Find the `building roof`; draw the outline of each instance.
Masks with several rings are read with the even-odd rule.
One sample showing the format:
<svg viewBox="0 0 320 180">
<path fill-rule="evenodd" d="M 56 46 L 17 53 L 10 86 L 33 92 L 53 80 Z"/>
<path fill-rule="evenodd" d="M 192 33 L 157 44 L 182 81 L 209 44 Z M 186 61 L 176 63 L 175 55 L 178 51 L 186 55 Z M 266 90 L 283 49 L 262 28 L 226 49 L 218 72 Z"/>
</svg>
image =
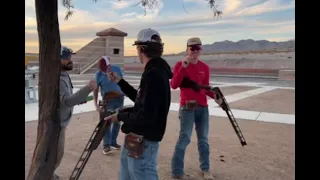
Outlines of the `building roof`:
<svg viewBox="0 0 320 180">
<path fill-rule="evenodd" d="M 114 28 L 108 28 L 110 29 L 106 29 L 102 31 L 96 33 L 97 36 L 118 36 L 123 37 L 127 36 L 127 33 L 126 33 Z"/>
</svg>

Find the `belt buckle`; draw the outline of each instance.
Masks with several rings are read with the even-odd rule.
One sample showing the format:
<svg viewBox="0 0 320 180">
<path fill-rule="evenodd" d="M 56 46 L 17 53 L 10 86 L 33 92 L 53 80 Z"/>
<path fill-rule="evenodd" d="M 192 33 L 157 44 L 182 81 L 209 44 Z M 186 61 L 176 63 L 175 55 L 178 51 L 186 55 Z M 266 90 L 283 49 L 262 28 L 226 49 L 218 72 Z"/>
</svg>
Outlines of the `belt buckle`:
<svg viewBox="0 0 320 180">
<path fill-rule="evenodd" d="M 187 110 L 192 110 L 196 109 L 197 105 L 197 101 L 195 100 L 187 100 L 186 102 L 186 106 L 185 106 Z"/>
</svg>

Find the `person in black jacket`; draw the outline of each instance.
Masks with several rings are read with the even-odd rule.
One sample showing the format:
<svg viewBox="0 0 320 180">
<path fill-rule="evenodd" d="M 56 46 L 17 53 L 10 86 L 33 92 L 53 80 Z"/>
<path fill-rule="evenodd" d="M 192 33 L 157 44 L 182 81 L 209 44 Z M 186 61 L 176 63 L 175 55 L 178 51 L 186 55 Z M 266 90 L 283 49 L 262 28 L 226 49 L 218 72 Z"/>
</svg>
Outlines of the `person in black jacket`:
<svg viewBox="0 0 320 180">
<path fill-rule="evenodd" d="M 135 102 L 134 106 L 130 112 L 126 112 L 115 114 L 106 118 L 105 120 L 111 119 L 113 122 L 117 121 L 124 122 L 121 129 L 126 135 L 124 145 L 121 151 L 120 160 L 120 167 L 119 180 L 158 180 L 157 159 L 159 147 L 159 143 L 162 139 L 165 132 L 167 121 L 167 116 L 169 111 L 171 100 L 171 90 L 169 82 L 173 75 L 170 67 L 166 61 L 161 58 L 163 51 L 163 44 L 159 33 L 152 29 L 144 29 L 139 32 L 137 41 L 134 44 L 136 47 L 139 58 L 142 64 L 144 64 L 144 70 L 138 90 L 134 89 L 129 83 L 119 77 L 119 75 L 113 72 L 108 74 L 109 79 L 115 82 L 117 82 L 121 89 L 131 100 Z"/>
</svg>

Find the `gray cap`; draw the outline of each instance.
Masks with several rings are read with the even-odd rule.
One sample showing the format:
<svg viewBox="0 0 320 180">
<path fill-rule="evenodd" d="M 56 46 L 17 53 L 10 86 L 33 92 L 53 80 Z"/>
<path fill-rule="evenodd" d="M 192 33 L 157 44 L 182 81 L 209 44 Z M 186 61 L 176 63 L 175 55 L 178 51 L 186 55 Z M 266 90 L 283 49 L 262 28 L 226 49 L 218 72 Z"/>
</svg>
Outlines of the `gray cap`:
<svg viewBox="0 0 320 180">
<path fill-rule="evenodd" d="M 202 45 L 202 43 L 200 39 L 201 38 L 195 37 L 191 37 L 193 38 L 189 38 L 187 42 L 187 46 L 196 45 Z"/>
<path fill-rule="evenodd" d="M 148 29 L 144 29 L 139 32 L 137 38 L 137 40 L 135 41 L 133 45 L 137 45 L 146 43 L 151 42 L 155 42 L 162 43 L 162 40 L 161 40 L 159 32 L 156 31 L 156 30 L 149 28 Z"/>
</svg>

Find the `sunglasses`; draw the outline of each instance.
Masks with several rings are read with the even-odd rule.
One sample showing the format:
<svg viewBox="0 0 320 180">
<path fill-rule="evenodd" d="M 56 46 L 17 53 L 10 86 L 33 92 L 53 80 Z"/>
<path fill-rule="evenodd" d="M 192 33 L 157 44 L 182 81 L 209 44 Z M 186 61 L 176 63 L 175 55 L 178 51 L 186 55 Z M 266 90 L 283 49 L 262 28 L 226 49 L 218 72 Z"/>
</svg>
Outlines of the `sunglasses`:
<svg viewBox="0 0 320 180">
<path fill-rule="evenodd" d="M 198 51 L 202 50 L 201 46 L 197 45 L 192 45 L 194 46 L 190 46 L 190 50 L 193 51 Z"/>
</svg>

